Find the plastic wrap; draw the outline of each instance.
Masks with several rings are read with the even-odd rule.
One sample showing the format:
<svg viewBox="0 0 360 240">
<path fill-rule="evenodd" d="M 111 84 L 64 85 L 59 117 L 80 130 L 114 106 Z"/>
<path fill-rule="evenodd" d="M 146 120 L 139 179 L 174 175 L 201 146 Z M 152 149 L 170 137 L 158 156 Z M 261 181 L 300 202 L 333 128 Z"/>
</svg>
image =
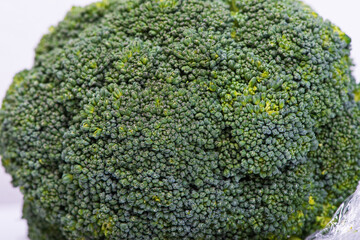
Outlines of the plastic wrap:
<svg viewBox="0 0 360 240">
<path fill-rule="evenodd" d="M 317 232 L 306 238 L 306 240 L 360 240 L 360 182 L 356 191 L 342 203 L 334 215 L 332 219 L 325 228 Z"/>
</svg>

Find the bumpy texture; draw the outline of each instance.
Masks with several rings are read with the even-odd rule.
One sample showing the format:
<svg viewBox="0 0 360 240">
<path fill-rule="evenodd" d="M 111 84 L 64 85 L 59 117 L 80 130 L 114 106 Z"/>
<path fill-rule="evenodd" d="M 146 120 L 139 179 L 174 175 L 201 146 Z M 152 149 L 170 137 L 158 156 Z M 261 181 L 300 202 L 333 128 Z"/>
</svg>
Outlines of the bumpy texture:
<svg viewBox="0 0 360 240">
<path fill-rule="evenodd" d="M 351 72 L 350 39 L 339 28 L 324 20 L 302 3 L 294 0 L 239 0 L 235 1 L 167 0 L 137 1 L 109 0 L 81 8 L 73 8 L 62 22 L 43 37 L 37 49 L 34 67 L 16 75 L 4 101 L 0 115 L 0 151 L 4 166 L 24 195 L 24 216 L 28 221 L 30 239 L 267 239 L 281 239 L 291 237 L 302 237 L 326 224 L 338 205 L 355 190 L 359 177 L 360 139 L 359 91 Z"/>
</svg>

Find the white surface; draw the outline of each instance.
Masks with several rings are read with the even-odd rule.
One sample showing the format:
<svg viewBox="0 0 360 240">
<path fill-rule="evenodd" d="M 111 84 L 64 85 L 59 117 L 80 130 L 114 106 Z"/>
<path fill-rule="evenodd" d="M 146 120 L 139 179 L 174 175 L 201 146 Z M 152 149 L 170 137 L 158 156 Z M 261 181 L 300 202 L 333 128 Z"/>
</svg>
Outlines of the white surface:
<svg viewBox="0 0 360 240">
<path fill-rule="evenodd" d="M 22 219 L 21 218 L 21 209 L 19 209 L 19 205 L 17 204 L 7 204 L 5 205 L 0 205 L 0 239 L 7 240 L 24 240 L 28 239 L 27 236 L 27 228 L 26 221 Z"/>
<path fill-rule="evenodd" d="M 13 75 L 17 72 L 26 68 L 30 68 L 33 62 L 34 52 L 33 50 L 39 41 L 40 37 L 47 32 L 48 28 L 61 20 L 72 5 L 85 5 L 95 1 L 93 0 L 0 0 L 0 101 L 4 96 L 7 89 L 11 82 Z M 329 19 L 339 27 L 352 38 L 352 45 L 353 47 L 352 56 L 356 63 L 360 64 L 360 30 L 359 26 L 360 20 L 360 0 L 306 0 L 305 2 L 309 4 L 323 17 Z M 13 240 L 20 240 L 26 228 L 23 221 L 14 221 L 20 216 L 21 202 L 21 196 L 18 190 L 13 188 L 10 183 L 10 177 L 4 174 L 2 165 L 0 168 L 0 239 Z M 357 67 L 355 71 L 356 79 L 360 80 L 360 67 Z"/>
</svg>

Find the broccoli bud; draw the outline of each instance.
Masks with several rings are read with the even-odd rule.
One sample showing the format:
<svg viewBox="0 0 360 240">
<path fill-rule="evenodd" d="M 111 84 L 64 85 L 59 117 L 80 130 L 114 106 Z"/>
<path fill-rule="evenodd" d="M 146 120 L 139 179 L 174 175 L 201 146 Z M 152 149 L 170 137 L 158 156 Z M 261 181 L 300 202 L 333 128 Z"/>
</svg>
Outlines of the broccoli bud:
<svg viewBox="0 0 360 240">
<path fill-rule="evenodd" d="M 325 21 L 302 2 L 295 0 L 223 0 L 149 0 L 106 0 L 81 8 L 73 8 L 60 23 L 44 36 L 37 47 L 34 67 L 16 74 L 0 111 L 0 152 L 4 166 L 24 195 L 23 213 L 29 224 L 29 238 L 34 239 L 285 239 L 289 237 L 303 237 L 327 224 L 339 204 L 356 189 L 360 174 L 360 115 L 359 90 L 351 73 L 350 38 L 331 22 Z"/>
</svg>

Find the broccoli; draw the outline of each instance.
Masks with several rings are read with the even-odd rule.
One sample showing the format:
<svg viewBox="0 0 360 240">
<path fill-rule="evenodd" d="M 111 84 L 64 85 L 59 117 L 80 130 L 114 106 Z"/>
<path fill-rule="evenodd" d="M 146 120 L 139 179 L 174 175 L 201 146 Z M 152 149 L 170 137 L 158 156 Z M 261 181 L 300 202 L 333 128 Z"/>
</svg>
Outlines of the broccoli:
<svg viewBox="0 0 360 240">
<path fill-rule="evenodd" d="M 28 220 L 30 239 L 55 239 L 273 239 L 302 238 L 327 224 L 337 207 L 355 190 L 360 174 L 360 92 L 351 71 L 350 38 L 337 27 L 319 16 L 308 6 L 297 0 L 106 0 L 83 7 L 74 7 L 61 22 L 42 38 L 37 48 L 33 68 L 17 73 L 7 93 L 0 112 L 0 151 L 2 163 L 24 196 L 23 216 Z"/>
</svg>

